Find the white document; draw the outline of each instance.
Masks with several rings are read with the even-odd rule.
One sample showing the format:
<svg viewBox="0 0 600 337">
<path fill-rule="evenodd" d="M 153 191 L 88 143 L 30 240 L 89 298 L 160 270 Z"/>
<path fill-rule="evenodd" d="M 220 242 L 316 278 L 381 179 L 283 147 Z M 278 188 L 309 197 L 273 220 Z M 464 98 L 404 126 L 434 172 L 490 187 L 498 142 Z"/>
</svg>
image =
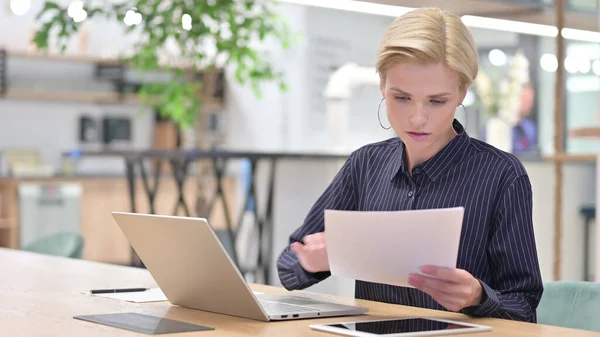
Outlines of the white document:
<svg viewBox="0 0 600 337">
<path fill-rule="evenodd" d="M 332 275 L 370 282 L 409 287 L 408 278 L 410 273 L 420 273 L 420 267 L 427 265 L 456 268 L 457 259 L 464 212 L 464 207 L 442 209 L 376 212 L 325 210 L 325 231 L 327 242 L 327 252 Z"/>
</svg>

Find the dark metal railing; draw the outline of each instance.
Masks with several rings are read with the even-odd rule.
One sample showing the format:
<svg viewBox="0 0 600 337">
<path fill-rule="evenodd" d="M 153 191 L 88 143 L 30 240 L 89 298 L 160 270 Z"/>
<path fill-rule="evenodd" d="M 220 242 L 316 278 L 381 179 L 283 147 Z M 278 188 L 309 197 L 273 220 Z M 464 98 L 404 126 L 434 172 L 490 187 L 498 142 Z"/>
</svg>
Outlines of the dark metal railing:
<svg viewBox="0 0 600 337">
<path fill-rule="evenodd" d="M 124 160 L 130 201 L 131 212 L 137 213 L 136 203 L 138 198 L 135 187 L 136 177 L 140 177 L 148 200 L 150 213 L 154 214 L 156 210 L 155 203 L 161 180 L 166 176 L 161 168 L 163 163 L 168 162 L 171 168 L 170 172 L 171 178 L 175 181 L 178 194 L 173 210 L 175 216 L 181 209 L 187 217 L 192 214 L 190 205 L 184 194 L 184 188 L 190 175 L 190 166 L 194 161 L 207 160 L 211 162 L 212 174 L 215 179 L 215 188 L 214 193 L 208 204 L 208 214 L 200 215 L 209 218 L 220 198 L 223 207 L 229 243 L 231 247 L 231 258 L 243 274 L 252 274 L 258 280 L 268 284 L 271 268 L 270 263 L 273 244 L 273 223 L 274 197 L 277 162 L 283 159 L 306 160 L 346 159 L 348 154 L 319 153 L 274 153 L 252 152 L 218 151 L 173 151 L 151 150 L 147 151 L 78 151 L 65 153 L 63 157 L 75 159 L 89 157 L 119 157 Z M 242 208 L 236 225 L 234 228 L 231 213 L 232 208 L 226 200 L 223 182 L 228 163 L 233 160 L 248 160 L 250 164 L 249 187 L 244 191 Z M 258 241 L 259 252 L 255 267 L 250 270 L 245 270 L 240 266 L 238 253 L 236 249 L 237 232 L 241 227 L 244 212 L 248 210 L 252 211 L 255 217 L 258 231 Z M 256 174 L 259 163 L 264 161 L 268 162 L 267 196 L 263 214 L 261 214 L 256 191 Z M 136 254 L 132 251 L 132 266 L 143 267 Z M 150 173 L 147 167 L 147 161 L 153 162 L 154 171 Z"/>
</svg>

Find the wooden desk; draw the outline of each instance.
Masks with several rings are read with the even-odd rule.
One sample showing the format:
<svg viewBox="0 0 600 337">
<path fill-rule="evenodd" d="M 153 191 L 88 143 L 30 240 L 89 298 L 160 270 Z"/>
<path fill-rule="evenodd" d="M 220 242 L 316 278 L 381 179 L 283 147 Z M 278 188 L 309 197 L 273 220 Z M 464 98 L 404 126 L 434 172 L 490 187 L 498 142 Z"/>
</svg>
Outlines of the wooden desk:
<svg viewBox="0 0 600 337">
<path fill-rule="evenodd" d="M 233 336 L 335 336 L 331 334 L 309 330 L 308 325 L 317 322 L 337 322 L 347 320 L 367 320 L 418 315 L 471 321 L 492 326 L 493 332 L 467 335 L 472 336 L 561 336 L 580 337 L 598 335 L 593 333 L 546 326 L 493 319 L 473 319 L 457 314 L 307 293 L 306 296 L 326 299 L 348 304 L 367 306 L 370 310 L 367 316 L 347 317 L 267 323 L 171 306 L 168 302 L 143 303 L 139 304 L 86 295 L 81 293 L 93 288 L 145 286 L 152 287 L 157 285 L 146 270 L 81 260 L 71 260 L 0 248 L 0 265 L 2 269 L 0 280 L 0 330 L 2 334 L 13 337 L 54 336 L 66 337 L 123 336 L 147 336 L 114 328 L 72 319 L 77 315 L 133 312 L 170 318 L 215 328 L 215 331 L 167 335 L 174 336 Z M 257 285 L 253 285 L 254 290 L 275 293 L 285 293 L 284 289 Z"/>
</svg>

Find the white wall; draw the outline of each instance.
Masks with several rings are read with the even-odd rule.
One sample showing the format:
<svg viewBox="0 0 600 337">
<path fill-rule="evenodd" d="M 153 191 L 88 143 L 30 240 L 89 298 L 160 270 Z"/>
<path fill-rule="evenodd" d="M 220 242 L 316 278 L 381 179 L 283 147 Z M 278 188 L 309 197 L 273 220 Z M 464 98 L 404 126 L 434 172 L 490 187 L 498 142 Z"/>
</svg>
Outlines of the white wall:
<svg viewBox="0 0 600 337">
<path fill-rule="evenodd" d="M 11 100 L 4 102 L 0 100 L 0 149 L 17 148 L 42 149 L 42 160 L 56 168 L 60 168 L 61 162 L 60 152 L 75 149 L 78 145 L 78 119 L 81 112 L 93 117 L 112 116 L 127 116 L 135 118 L 138 108 L 131 106 L 57 103 L 49 102 L 42 105 L 32 102 Z M 77 165 L 81 173 L 118 174 L 123 172 L 124 164 L 120 159 L 108 159 L 88 158 L 83 160 Z M 147 149 L 151 144 L 151 127 L 153 120 L 149 114 L 145 114 L 132 124 L 133 147 L 137 149 Z"/>
<path fill-rule="evenodd" d="M 232 73 L 228 74 L 227 128 L 228 142 L 229 147 L 244 149 L 257 149 L 271 151 L 279 151 L 291 148 L 303 148 L 307 145 L 304 141 L 302 123 L 307 104 L 306 97 L 307 88 L 301 84 L 305 82 L 306 52 L 308 48 L 308 41 L 303 39 L 290 50 L 285 51 L 275 42 L 271 42 L 263 47 L 271 52 L 276 68 L 284 72 L 286 81 L 290 87 L 290 92 L 281 92 L 276 84 L 270 83 L 262 87 L 263 99 L 257 98 L 249 86 L 242 86 L 237 83 Z M 308 23 L 305 8 L 286 5 L 281 5 L 281 11 L 295 31 L 304 32 Z"/>
<path fill-rule="evenodd" d="M 566 100 L 567 104 L 566 109 L 566 121 L 567 129 L 572 129 L 597 125 L 600 121 L 600 76 L 596 75 L 591 69 L 585 74 L 580 73 L 572 74 L 568 72 L 566 74 L 567 83 Z M 600 60 L 600 45 L 596 43 L 591 43 L 568 41 L 567 46 L 566 57 L 575 59 L 578 64 Z M 572 138 L 568 140 L 566 150 L 569 153 L 598 153 L 599 148 L 597 139 Z"/>
<path fill-rule="evenodd" d="M 539 72 L 539 86 L 537 94 L 541 99 L 538 100 L 539 106 L 538 124 L 539 130 L 539 143 L 541 151 L 545 155 L 549 155 L 554 153 L 553 137 L 554 137 L 554 97 L 556 78 L 555 73 L 550 73 L 543 70 Z M 541 55 L 548 53 L 555 54 L 556 50 L 556 46 L 555 39 L 547 38 L 541 38 L 540 41 L 539 50 Z M 536 62 L 536 66 L 540 67 Z"/>
</svg>

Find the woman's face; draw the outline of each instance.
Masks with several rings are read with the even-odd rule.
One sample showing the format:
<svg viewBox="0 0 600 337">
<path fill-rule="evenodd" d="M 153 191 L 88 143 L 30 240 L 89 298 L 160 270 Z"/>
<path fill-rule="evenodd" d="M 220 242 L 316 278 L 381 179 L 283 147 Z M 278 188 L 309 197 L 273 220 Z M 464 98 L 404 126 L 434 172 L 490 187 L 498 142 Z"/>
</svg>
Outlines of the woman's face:
<svg viewBox="0 0 600 337">
<path fill-rule="evenodd" d="M 382 93 L 385 98 L 388 118 L 393 129 L 405 144 L 409 153 L 417 153 L 431 157 L 445 146 L 454 135 L 452 128 L 452 124 L 457 106 L 463 101 L 467 88 L 461 89 L 458 74 L 442 63 L 435 64 L 398 63 L 387 69 L 385 80 L 382 84 Z"/>
</svg>

